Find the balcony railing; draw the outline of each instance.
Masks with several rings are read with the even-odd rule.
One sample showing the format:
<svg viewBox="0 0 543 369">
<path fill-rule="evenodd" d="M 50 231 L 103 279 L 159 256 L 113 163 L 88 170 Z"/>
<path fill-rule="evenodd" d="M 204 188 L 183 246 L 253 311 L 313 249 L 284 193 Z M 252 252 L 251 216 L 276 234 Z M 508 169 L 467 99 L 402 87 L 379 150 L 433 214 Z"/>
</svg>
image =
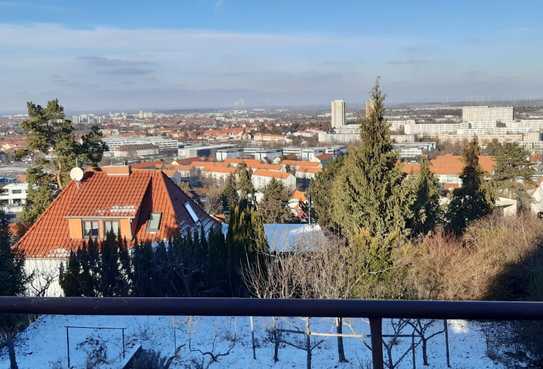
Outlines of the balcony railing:
<svg viewBox="0 0 543 369">
<path fill-rule="evenodd" d="M 44 298 L 18 297 L 0 297 L 0 314 L 103 315 L 190 316 L 300 317 L 361 318 L 369 318 L 373 368 L 380 369 L 384 368 L 382 340 L 383 336 L 382 325 L 382 318 L 429 319 L 502 320 L 543 320 L 543 302 L 453 301 L 349 300 L 267 299 L 219 298 Z"/>
</svg>

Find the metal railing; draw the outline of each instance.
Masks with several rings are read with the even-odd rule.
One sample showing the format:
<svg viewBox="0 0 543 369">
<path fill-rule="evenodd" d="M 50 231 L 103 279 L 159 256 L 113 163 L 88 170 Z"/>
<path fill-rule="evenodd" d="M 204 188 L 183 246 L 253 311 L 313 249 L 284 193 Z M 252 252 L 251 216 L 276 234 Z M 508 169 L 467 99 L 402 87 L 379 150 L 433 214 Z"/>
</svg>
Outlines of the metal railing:
<svg viewBox="0 0 543 369">
<path fill-rule="evenodd" d="M 167 315 L 207 316 L 318 317 L 369 318 L 372 350 L 373 369 L 383 369 L 382 330 L 382 318 L 433 319 L 500 320 L 543 320 L 543 302 L 460 301 L 415 301 L 393 300 L 322 300 L 300 299 L 256 299 L 234 298 L 96 298 L 43 298 L 21 297 L 0 297 L 0 314 L 18 313 L 27 314 L 80 315 L 143 315 L 152 316 Z"/>
</svg>

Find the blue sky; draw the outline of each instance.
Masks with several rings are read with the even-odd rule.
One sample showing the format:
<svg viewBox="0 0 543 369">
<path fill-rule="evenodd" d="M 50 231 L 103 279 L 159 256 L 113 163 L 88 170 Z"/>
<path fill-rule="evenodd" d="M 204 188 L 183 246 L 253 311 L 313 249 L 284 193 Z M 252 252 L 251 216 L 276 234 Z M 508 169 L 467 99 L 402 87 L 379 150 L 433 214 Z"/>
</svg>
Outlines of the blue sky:
<svg viewBox="0 0 543 369">
<path fill-rule="evenodd" d="M 376 76 L 380 75 L 390 102 L 403 102 L 543 98 L 543 26 L 540 18 L 543 13 L 543 3 L 536 1 L 389 1 L 385 2 L 301 0 L 167 0 L 163 1 L 41 0 L 0 0 L 0 111 L 23 111 L 26 101 L 44 102 L 57 96 L 68 110 L 103 110 L 227 107 L 242 99 L 249 105 L 326 105 L 331 98 L 343 98 L 353 103 L 361 104 Z"/>
</svg>

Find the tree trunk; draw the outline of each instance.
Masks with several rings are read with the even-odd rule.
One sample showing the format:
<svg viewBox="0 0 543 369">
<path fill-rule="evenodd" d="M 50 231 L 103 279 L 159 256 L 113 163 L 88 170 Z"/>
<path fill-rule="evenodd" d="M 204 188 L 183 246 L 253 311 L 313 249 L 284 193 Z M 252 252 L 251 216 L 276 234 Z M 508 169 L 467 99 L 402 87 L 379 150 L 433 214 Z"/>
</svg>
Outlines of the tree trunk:
<svg viewBox="0 0 543 369">
<path fill-rule="evenodd" d="M 424 336 L 421 336 L 422 346 L 423 364 L 425 366 L 429 366 L 427 350 L 427 339 L 424 338 Z"/>
<path fill-rule="evenodd" d="M 341 363 L 348 362 L 348 361 L 345 356 L 343 337 L 342 335 L 343 333 L 343 318 L 339 317 L 340 318 L 336 318 L 336 326 L 337 338 L 338 360 Z"/>
<path fill-rule="evenodd" d="M 279 360 L 278 355 L 279 351 L 279 347 L 280 343 L 278 331 L 277 326 L 277 320 L 274 316 L 273 321 L 273 329 L 274 349 L 274 354 L 273 358 L 274 362 L 278 362 Z"/>
<path fill-rule="evenodd" d="M 305 318 L 307 319 L 306 324 L 306 352 L 307 350 L 306 365 L 307 363 L 306 369 L 311 369 L 312 365 L 312 358 L 311 339 L 311 335 L 310 318 Z"/>
<path fill-rule="evenodd" d="M 18 369 L 18 365 L 17 365 L 15 349 L 14 344 L 14 338 L 9 338 L 7 342 L 9 356 L 10 364 L 10 369 Z"/>
</svg>

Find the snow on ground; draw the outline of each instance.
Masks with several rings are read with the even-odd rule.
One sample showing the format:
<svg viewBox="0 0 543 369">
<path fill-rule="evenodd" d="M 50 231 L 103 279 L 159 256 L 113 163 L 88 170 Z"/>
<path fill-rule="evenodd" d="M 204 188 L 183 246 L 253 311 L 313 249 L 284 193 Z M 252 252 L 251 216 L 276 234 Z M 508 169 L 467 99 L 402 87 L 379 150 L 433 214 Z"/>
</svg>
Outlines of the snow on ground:
<svg viewBox="0 0 543 369">
<path fill-rule="evenodd" d="M 256 360 L 253 359 L 250 322 L 248 317 L 144 317 L 121 316 L 117 317 L 97 316 L 42 316 L 18 336 L 16 351 L 20 369 L 55 368 L 67 368 L 66 341 L 66 326 L 81 326 L 126 328 L 126 352 L 132 351 L 139 343 L 146 349 L 159 350 L 164 356 L 172 356 L 176 346 L 179 354 L 172 364 L 171 369 L 196 368 L 195 362 L 206 365 L 211 357 L 200 352 L 211 352 L 215 355 L 229 353 L 210 365 L 212 369 L 243 368 L 306 368 L 306 351 L 282 344 L 279 353 L 279 362 L 273 363 L 273 345 L 270 340 L 271 318 L 255 318 Z M 502 368 L 486 356 L 486 340 L 478 322 L 449 321 L 449 337 L 452 368 L 467 369 Z M 106 349 L 106 363 L 96 367 L 102 369 L 116 369 L 120 367 L 122 348 L 121 332 L 116 330 L 77 329 L 70 329 L 70 352 L 72 368 L 83 369 L 89 351 L 102 344 Z M 370 344 L 369 338 L 345 338 L 345 350 L 349 363 L 338 364 L 336 338 L 312 336 L 313 343 L 322 342 L 313 352 L 313 368 L 367 368 L 372 354 L 362 341 Z M 439 335 L 429 340 L 429 356 L 430 368 L 446 368 L 444 336 Z M 344 334 L 369 334 L 369 325 L 366 319 L 345 319 Z M 334 319 L 312 318 L 311 323 L 312 332 L 331 333 L 335 331 Z M 280 318 L 278 325 L 285 329 L 305 329 L 305 320 L 298 318 Z M 394 350 L 395 361 L 410 348 L 411 338 L 400 338 Z M 305 335 L 287 334 L 288 341 L 304 346 Z M 398 368 L 412 368 L 412 355 L 409 351 Z M 9 368 L 8 353 L 3 350 L 0 354 L 0 368 Z M 423 368 L 421 346 L 416 350 L 416 368 Z M 443 328 L 443 321 L 437 321 L 431 329 L 438 330 Z M 390 321 L 385 321 L 384 334 L 391 333 Z"/>
</svg>

